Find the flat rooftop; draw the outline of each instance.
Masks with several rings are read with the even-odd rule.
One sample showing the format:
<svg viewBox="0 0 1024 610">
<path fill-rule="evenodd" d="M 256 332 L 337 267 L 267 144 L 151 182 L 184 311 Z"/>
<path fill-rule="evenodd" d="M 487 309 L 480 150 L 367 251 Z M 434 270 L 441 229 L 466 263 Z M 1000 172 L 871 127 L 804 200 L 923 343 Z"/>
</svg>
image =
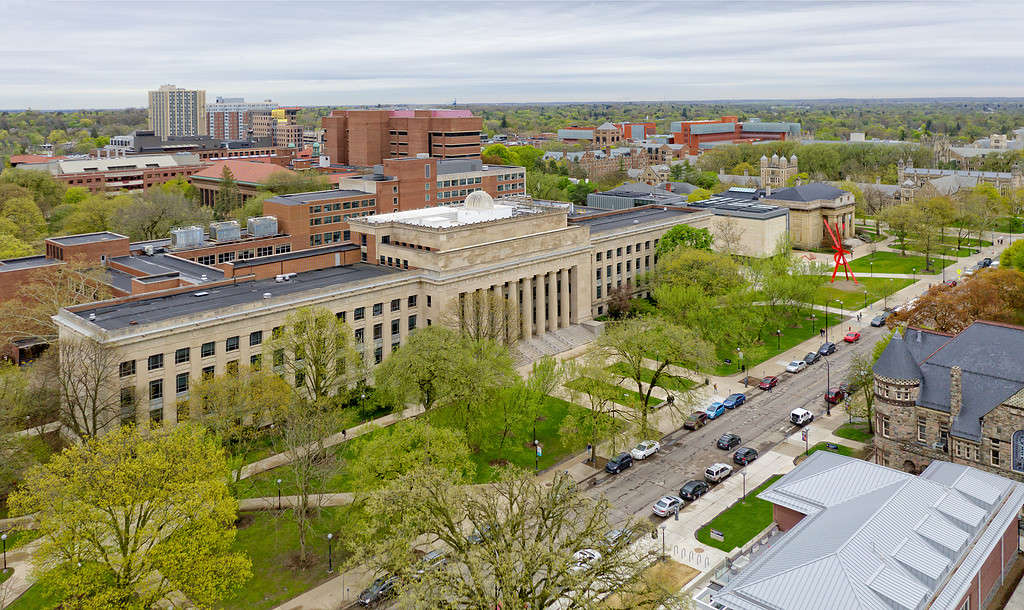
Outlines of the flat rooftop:
<svg viewBox="0 0 1024 610">
<path fill-rule="evenodd" d="M 682 220 L 700 211 L 690 208 L 676 206 L 656 207 L 639 207 L 613 211 L 606 214 L 595 213 L 590 215 L 575 215 L 568 220 L 571 223 L 590 227 L 591 235 L 648 223 L 675 220 Z"/>
<path fill-rule="evenodd" d="M 341 244 L 310 248 L 284 253 L 249 259 L 239 260 L 235 260 L 232 264 L 234 268 L 243 268 L 271 263 L 304 258 L 326 254 L 356 250 L 360 250 L 360 246 L 350 243 L 343 243 Z"/>
<path fill-rule="evenodd" d="M 376 193 L 370 193 L 363 191 L 351 189 L 333 189 L 322 191 L 277 195 L 267 200 L 287 205 L 296 205 L 324 200 L 352 197 L 374 197 Z"/>
<path fill-rule="evenodd" d="M 24 270 L 58 264 L 63 264 L 62 261 L 49 258 L 43 255 L 32 256 L 10 259 L 0 260 L 0 273 L 10 271 Z"/>
<path fill-rule="evenodd" d="M 493 202 L 487 207 L 477 207 L 464 205 L 440 206 L 363 217 L 354 220 L 358 223 L 375 224 L 385 224 L 392 223 L 432 228 L 450 228 L 493 221 L 542 212 L 541 210 L 531 206 L 517 204 L 509 200 L 502 200 L 508 203 Z M 492 199 L 482 191 L 477 191 L 471 194 L 469 201 L 476 195 L 486 196 L 485 203 Z"/>
<path fill-rule="evenodd" d="M 741 194 L 727 194 L 717 195 L 703 201 L 688 203 L 691 207 L 708 209 L 719 215 L 764 219 L 787 215 L 788 211 L 786 207 L 766 204 L 755 198 L 753 192 L 749 197 Z"/>
<path fill-rule="evenodd" d="M 186 292 L 121 303 L 101 305 L 71 312 L 86 321 L 92 313 L 96 316 L 91 322 L 106 330 L 117 330 L 126 328 L 134 322 L 140 325 L 155 323 L 223 308 L 242 305 L 262 301 L 264 293 L 271 293 L 274 298 L 312 290 L 324 290 L 348 283 L 399 273 L 398 269 L 362 263 L 300 273 L 288 282 L 276 282 L 273 278 L 242 282 L 207 288 L 200 287 Z"/>
<path fill-rule="evenodd" d="M 138 271 L 146 275 L 155 275 L 170 272 L 178 272 L 183 279 L 190 280 L 197 283 L 204 281 L 216 281 L 224 278 L 224 273 L 219 269 L 165 254 L 157 253 L 151 256 L 145 255 L 112 257 L 110 261 Z M 206 280 L 201 279 L 205 274 Z"/>
<path fill-rule="evenodd" d="M 127 239 L 126 236 L 111 232 L 105 231 L 101 232 L 73 235 L 49 238 L 47 240 L 63 246 L 74 246 L 92 243 L 122 239 Z"/>
</svg>

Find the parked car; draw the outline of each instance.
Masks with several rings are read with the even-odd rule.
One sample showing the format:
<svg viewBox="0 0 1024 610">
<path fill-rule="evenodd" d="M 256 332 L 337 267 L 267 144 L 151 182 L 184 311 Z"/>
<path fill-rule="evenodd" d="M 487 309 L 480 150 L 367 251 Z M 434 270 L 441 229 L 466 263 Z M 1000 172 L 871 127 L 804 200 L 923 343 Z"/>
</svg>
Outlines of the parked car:
<svg viewBox="0 0 1024 610">
<path fill-rule="evenodd" d="M 682 508 L 684 501 L 680 498 L 676 496 L 666 495 L 661 498 L 653 505 L 652 510 L 654 514 L 661 517 L 665 517 Z"/>
<path fill-rule="evenodd" d="M 793 424 L 800 426 L 810 423 L 813 419 L 813 414 L 808 410 L 800 408 L 795 408 L 790 415 L 790 419 Z"/>
<path fill-rule="evenodd" d="M 845 334 L 843 340 L 848 343 L 853 343 L 859 341 L 861 337 L 860 333 L 856 331 L 852 331 Z"/>
<path fill-rule="evenodd" d="M 716 444 L 719 449 L 728 450 L 739 445 L 742 439 L 737 435 L 730 433 L 723 434 L 718 440 Z"/>
<path fill-rule="evenodd" d="M 824 356 L 830 355 L 836 352 L 836 344 L 832 342 L 824 342 L 820 347 L 818 351 L 819 355 Z"/>
<path fill-rule="evenodd" d="M 831 404 L 838 404 L 845 398 L 846 394 L 843 390 L 837 387 L 827 389 L 824 397 L 826 401 Z"/>
<path fill-rule="evenodd" d="M 951 279 L 945 281 L 944 284 L 950 287 L 954 287 L 958 284 L 956 280 Z"/>
<path fill-rule="evenodd" d="M 884 326 L 888 317 L 892 315 L 891 311 L 886 310 L 881 313 L 872 319 L 870 325 L 873 327 L 879 327 Z"/>
<path fill-rule="evenodd" d="M 705 481 L 695 480 L 691 480 L 684 484 L 680 489 L 679 496 L 685 500 L 691 502 L 696 500 L 703 495 L 709 490 L 709 485 Z"/>
<path fill-rule="evenodd" d="M 778 376 L 769 376 L 764 378 L 763 378 L 758 387 L 762 390 L 768 390 L 774 387 L 778 384 L 779 380 Z"/>
<path fill-rule="evenodd" d="M 746 465 L 757 459 L 758 453 L 755 449 L 748 447 L 742 447 L 735 452 L 733 456 L 733 461 L 737 464 L 742 465 Z"/>
<path fill-rule="evenodd" d="M 810 352 L 806 354 L 803 360 L 808 365 L 814 364 L 816 362 L 822 357 L 818 352 Z"/>
<path fill-rule="evenodd" d="M 633 539 L 637 536 L 637 531 L 632 528 L 615 528 L 606 533 L 605 540 L 607 548 L 615 547 L 621 540 L 625 540 L 624 544 L 628 544 Z"/>
<path fill-rule="evenodd" d="M 447 559 L 445 553 L 439 550 L 433 550 L 424 555 L 420 562 L 420 566 L 416 572 L 417 576 L 421 576 L 427 572 L 433 571 L 443 566 L 447 563 Z"/>
<path fill-rule="evenodd" d="M 392 597 L 397 593 L 396 586 L 398 582 L 398 576 L 381 576 L 372 582 L 370 586 L 361 592 L 356 602 L 362 606 L 368 606 L 377 604 L 384 600 Z"/>
<path fill-rule="evenodd" d="M 746 398 L 745 394 L 741 393 L 735 393 L 728 396 L 722 403 L 727 409 L 733 409 L 745 403 Z"/>
<path fill-rule="evenodd" d="M 979 262 L 980 268 L 984 268 L 992 266 L 994 260 L 990 257 L 985 257 Z"/>
<path fill-rule="evenodd" d="M 733 468 L 729 465 L 724 463 L 714 463 L 705 470 L 704 477 L 707 482 L 712 483 L 718 483 L 729 477 L 732 473 Z"/>
<path fill-rule="evenodd" d="M 788 364 L 785 371 L 792 373 L 797 373 L 807 368 L 807 363 L 801 360 L 799 361 L 793 361 Z"/>
<path fill-rule="evenodd" d="M 630 452 L 631 457 L 635 460 L 642 460 L 656 453 L 660 450 L 660 442 L 649 440 L 641 442 L 633 449 Z"/>
<path fill-rule="evenodd" d="M 613 474 L 617 474 L 623 470 L 632 466 L 633 462 L 632 456 L 628 453 L 621 453 L 607 462 L 605 468 L 606 472 Z"/>
<path fill-rule="evenodd" d="M 718 402 L 714 402 L 705 409 L 706 414 L 708 419 L 715 419 L 725 413 L 725 408 L 722 402 Z"/>
<path fill-rule="evenodd" d="M 840 391 L 843 392 L 844 396 L 849 396 L 860 387 L 854 382 L 843 382 L 838 386 Z"/>
<path fill-rule="evenodd" d="M 690 413 L 683 425 L 684 428 L 694 430 L 704 426 L 708 420 L 706 412 L 702 411 Z"/>
<path fill-rule="evenodd" d="M 489 537 L 491 532 L 496 526 L 489 524 L 485 524 L 477 529 L 474 533 L 467 537 L 467 541 L 471 544 L 479 544 Z"/>
<path fill-rule="evenodd" d="M 591 568 L 595 563 L 601 559 L 601 555 L 597 550 L 591 549 L 582 549 L 573 554 L 573 563 L 568 569 L 574 572 L 585 571 Z"/>
</svg>

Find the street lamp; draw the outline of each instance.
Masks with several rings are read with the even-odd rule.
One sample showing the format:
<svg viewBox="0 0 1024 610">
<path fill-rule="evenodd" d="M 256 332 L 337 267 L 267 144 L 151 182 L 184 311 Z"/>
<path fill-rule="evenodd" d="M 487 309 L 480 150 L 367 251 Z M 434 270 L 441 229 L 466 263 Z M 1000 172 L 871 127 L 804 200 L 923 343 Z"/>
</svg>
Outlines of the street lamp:
<svg viewBox="0 0 1024 610">
<path fill-rule="evenodd" d="M 867 297 L 868 293 L 866 289 L 865 289 L 863 293 L 864 297 L 864 303 L 863 308 L 866 309 L 867 303 Z"/>
<path fill-rule="evenodd" d="M 811 317 L 812 325 L 812 333 L 815 332 L 815 325 L 816 315 L 812 313 L 810 317 Z"/>
<path fill-rule="evenodd" d="M 741 472 L 743 483 L 743 497 L 742 495 L 743 500 L 745 500 L 746 494 L 746 487 L 745 485 L 747 472 L 745 468 Z"/>
<path fill-rule="evenodd" d="M 662 552 L 661 556 L 664 561 L 665 557 L 665 531 L 667 526 L 662 525 L 660 527 L 662 534 Z"/>
<path fill-rule="evenodd" d="M 328 573 L 333 573 L 333 562 L 332 549 L 333 533 L 327 533 L 328 549 L 328 554 L 329 564 Z"/>
<path fill-rule="evenodd" d="M 826 398 L 826 414 L 830 416 L 831 404 L 827 399 L 827 395 L 830 388 L 830 363 L 827 356 L 823 355 L 822 357 L 826 364 L 827 375 L 826 380 L 826 390 L 825 394 Z"/>
<path fill-rule="evenodd" d="M 872 278 L 873 276 L 873 261 L 869 261 L 869 268 L 871 276 Z"/>
<path fill-rule="evenodd" d="M 916 280 L 916 267 L 913 267 L 912 270 L 912 276 L 915 282 Z"/>
<path fill-rule="evenodd" d="M 277 488 L 278 502 L 278 510 L 281 510 L 282 506 L 281 497 L 281 487 L 282 479 L 278 478 L 279 479 L 276 479 Z"/>
<path fill-rule="evenodd" d="M 6 545 L 7 533 L 3 533 L 5 534 L 0 535 L 0 541 L 2 541 L 3 551 L 3 572 L 5 573 L 7 572 L 6 551 Z"/>
<path fill-rule="evenodd" d="M 781 351 L 781 329 L 777 329 L 776 333 L 777 337 L 777 350 Z"/>
</svg>

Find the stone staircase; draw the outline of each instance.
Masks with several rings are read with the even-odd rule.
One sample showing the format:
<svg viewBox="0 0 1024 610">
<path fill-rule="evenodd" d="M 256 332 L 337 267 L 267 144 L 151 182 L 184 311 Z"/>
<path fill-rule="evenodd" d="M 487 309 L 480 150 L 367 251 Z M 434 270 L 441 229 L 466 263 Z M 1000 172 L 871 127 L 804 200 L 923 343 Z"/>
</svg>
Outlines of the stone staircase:
<svg viewBox="0 0 1024 610">
<path fill-rule="evenodd" d="M 595 340 L 601 330 L 601 323 L 585 322 L 534 336 L 520 341 L 515 348 L 515 362 L 517 366 L 529 364 L 546 356 L 552 356 L 581 347 Z"/>
</svg>

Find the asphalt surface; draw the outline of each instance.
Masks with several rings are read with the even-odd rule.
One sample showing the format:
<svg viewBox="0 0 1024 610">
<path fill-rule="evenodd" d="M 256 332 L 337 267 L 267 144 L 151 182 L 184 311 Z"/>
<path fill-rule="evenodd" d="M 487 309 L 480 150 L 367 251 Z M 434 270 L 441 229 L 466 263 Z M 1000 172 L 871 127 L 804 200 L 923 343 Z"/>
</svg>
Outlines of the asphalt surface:
<svg viewBox="0 0 1024 610">
<path fill-rule="evenodd" d="M 662 495 L 678 495 L 680 487 L 690 479 L 702 479 L 705 468 L 717 461 L 733 465 L 733 477 L 738 476 L 742 468 L 731 461 L 734 450 L 726 451 L 718 449 L 714 443 L 724 433 L 738 434 L 742 439 L 741 446 L 753 447 L 761 456 L 798 429 L 789 422 L 789 414 L 794 408 L 801 407 L 817 415 L 825 412 L 826 363 L 823 358 L 802 371 L 794 374 L 783 372 L 784 364 L 769 361 L 754 368 L 780 376 L 780 383 L 770 392 L 751 387 L 746 392 L 748 401 L 695 431 L 681 429 L 662 439 L 660 452 L 642 461 L 635 461 L 633 466 L 617 475 L 602 473 L 593 478 L 587 493 L 606 496 L 612 506 L 612 521 L 621 522 L 634 515 L 662 521 L 652 514 L 651 507 Z M 836 352 L 829 357 L 830 380 L 833 387 L 845 380 L 855 354 L 870 354 L 875 344 L 886 332 L 885 327 L 873 328 L 866 324 L 870 319 L 865 315 L 863 328 L 852 327 L 863 335 L 858 343 L 850 344 L 838 342 Z M 844 409 L 841 404 L 832 409 Z"/>
</svg>

